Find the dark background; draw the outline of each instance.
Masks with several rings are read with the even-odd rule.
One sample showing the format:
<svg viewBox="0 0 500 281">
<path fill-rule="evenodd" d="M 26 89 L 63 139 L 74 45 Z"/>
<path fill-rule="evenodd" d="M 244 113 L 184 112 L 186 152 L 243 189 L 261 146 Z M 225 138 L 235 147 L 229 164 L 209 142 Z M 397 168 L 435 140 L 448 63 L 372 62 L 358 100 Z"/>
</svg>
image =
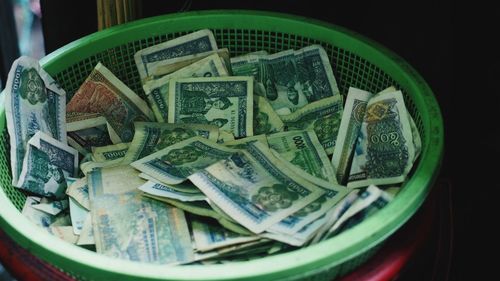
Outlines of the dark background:
<svg viewBox="0 0 500 281">
<path fill-rule="evenodd" d="M 147 17 L 186 10 L 217 9 L 243 9 L 264 10 L 288 13 L 318 19 L 348 28 L 380 43 L 407 60 L 424 78 L 432 88 L 442 110 L 445 128 L 445 154 L 438 182 L 448 182 L 448 187 L 437 203 L 451 215 L 439 225 L 446 230 L 437 240 L 433 235 L 424 250 L 416 256 L 405 273 L 401 275 L 401 280 L 489 280 L 488 276 L 495 270 L 493 260 L 485 257 L 493 251 L 494 234 L 491 230 L 498 219 L 492 219 L 492 215 L 499 212 L 492 207 L 498 206 L 496 192 L 500 152 L 499 124 L 498 91 L 496 87 L 498 61 L 493 40 L 499 35 L 493 24 L 498 21 L 498 10 L 478 2 L 458 5 L 451 1 L 298 1 L 204 1 L 200 0 L 184 1 L 174 1 L 144 0 L 143 5 L 143 17 Z M 97 31 L 97 25 L 95 1 L 42 0 L 42 21 L 45 38 L 45 48 L 48 53 L 78 38 Z M 441 243 L 448 245 L 447 254 L 435 254 L 434 248 Z"/>
</svg>

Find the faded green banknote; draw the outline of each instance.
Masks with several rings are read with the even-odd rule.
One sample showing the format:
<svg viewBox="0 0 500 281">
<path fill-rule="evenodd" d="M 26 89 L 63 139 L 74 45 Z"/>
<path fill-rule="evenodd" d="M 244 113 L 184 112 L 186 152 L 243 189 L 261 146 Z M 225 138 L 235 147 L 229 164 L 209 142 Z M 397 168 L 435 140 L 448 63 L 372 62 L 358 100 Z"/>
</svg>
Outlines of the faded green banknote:
<svg viewBox="0 0 500 281">
<path fill-rule="evenodd" d="M 198 194 L 202 192 L 194 185 L 189 181 L 185 181 L 185 182 L 179 184 L 171 185 L 167 185 L 168 187 L 173 189 L 181 193 Z M 167 184 L 163 183 L 162 183 L 153 177 L 149 175 L 144 173 L 139 173 L 139 177 L 146 180 L 146 181 L 165 185 Z"/>
<path fill-rule="evenodd" d="M 170 185 L 158 183 L 151 181 L 149 181 L 139 187 L 138 189 L 146 193 L 156 196 L 169 198 L 185 202 L 196 201 L 201 201 L 206 200 L 206 196 L 200 191 L 198 193 L 188 192 L 183 192 L 177 189 L 176 189 L 174 185 Z"/>
<path fill-rule="evenodd" d="M 339 91 L 337 85 L 328 57 L 322 47 L 318 45 L 313 45 L 296 51 L 288 50 L 270 55 L 248 55 L 233 59 L 231 63 L 234 75 L 253 75 L 256 81 L 255 86 L 255 92 L 259 95 L 266 97 L 274 109 L 281 115 L 289 114 L 310 103 L 328 97 L 339 95 Z"/>
<path fill-rule="evenodd" d="M 138 176 L 139 172 L 129 165 L 122 165 L 113 167 L 97 168 L 91 171 L 87 176 L 88 182 L 89 196 L 91 208 L 93 208 L 92 202 L 96 197 L 107 194 L 120 194 L 133 191 L 137 191 L 137 188 L 145 183 L 146 181 Z"/>
<path fill-rule="evenodd" d="M 213 33 L 209 29 L 204 29 L 161 43 L 138 51 L 134 56 L 135 61 L 141 80 L 143 83 L 148 80 L 155 74 L 152 69 L 164 64 L 172 64 L 172 59 L 205 52 L 216 50 L 218 49 Z"/>
<path fill-rule="evenodd" d="M 85 219 L 89 213 L 89 210 L 88 210 L 81 205 L 74 199 L 70 197 L 69 200 L 70 213 L 72 228 L 73 226 L 73 233 L 76 235 L 80 235 L 82 231 Z"/>
<path fill-rule="evenodd" d="M 348 176 L 354 148 L 364 117 L 367 103 L 372 96 L 372 94 L 366 91 L 350 87 L 348 93 L 336 141 L 336 145 L 332 157 L 332 164 L 336 172 L 337 181 L 342 184 L 345 184 Z"/>
<path fill-rule="evenodd" d="M 278 115 L 274 110 L 269 103 L 266 98 L 254 94 L 254 100 L 253 125 L 254 133 L 255 135 L 276 133 L 282 131 L 284 126 L 283 122 Z"/>
<path fill-rule="evenodd" d="M 194 258 L 188 227 L 183 210 L 146 198 L 135 192 L 120 194 L 109 194 L 97 196 L 92 202 L 92 219 L 97 252 L 109 256 L 134 261 L 161 264 L 177 264 L 191 262 Z"/>
<path fill-rule="evenodd" d="M 250 235 L 250 232 L 226 215 L 222 213 L 216 211 L 205 201 L 198 201 L 184 202 L 177 200 L 169 198 L 157 196 L 146 193 L 144 193 L 143 196 L 167 203 L 183 210 L 186 212 L 200 216 L 212 218 L 218 221 L 221 225 L 230 230 L 244 235 Z"/>
<path fill-rule="evenodd" d="M 191 223 L 194 242 L 195 247 L 197 252 L 204 252 L 226 247 L 233 245 L 255 241 L 261 239 L 259 236 L 245 236 L 228 230 L 219 225 L 204 221 L 193 219 L 192 218 Z"/>
<path fill-rule="evenodd" d="M 33 208 L 33 206 L 38 205 L 40 202 L 41 197 L 29 196 L 26 199 L 25 203 L 21 212 L 23 215 L 25 217 L 36 225 L 40 227 L 47 227 L 51 225 L 55 220 L 55 216 L 49 214 L 45 212 Z"/>
<path fill-rule="evenodd" d="M 129 149 L 130 143 L 117 143 L 119 144 L 108 145 L 106 146 L 92 147 L 92 157 L 94 161 L 98 162 L 102 162 L 123 158 Z"/>
<path fill-rule="evenodd" d="M 333 184 L 337 184 L 334 171 L 328 157 L 313 130 L 296 130 L 273 134 L 266 137 L 269 144 L 270 148 L 274 149 L 283 159 L 289 162 L 294 166 L 290 167 L 306 179 L 324 188 L 330 188 Z"/>
<path fill-rule="evenodd" d="M 62 198 L 65 194 L 67 183 L 66 178 L 75 176 L 78 168 L 78 152 L 74 149 L 42 132 L 38 131 L 29 141 L 24 159 L 22 168 L 18 183 L 20 188 L 33 193 L 48 197 Z"/>
<path fill-rule="evenodd" d="M 33 208 L 44 212 L 51 215 L 56 215 L 67 209 L 69 205 L 68 199 L 67 198 L 60 200 L 53 200 L 43 197 L 42 198 L 39 204 L 31 206 L 33 207 Z"/>
<path fill-rule="evenodd" d="M 214 164 L 190 176 L 189 179 L 215 204 L 236 221 L 255 233 L 260 233 L 295 212 L 301 209 L 325 193 L 322 189 L 307 181 L 286 167 L 285 163 L 275 157 L 269 149 L 259 142 L 256 142 L 248 145 L 246 149 Z"/>
<path fill-rule="evenodd" d="M 199 78 L 173 79 L 170 83 L 168 110 L 168 123 L 174 123 L 215 124 L 221 129 L 232 133 L 236 138 L 249 136 L 253 136 L 253 77 L 223 77 Z"/>
<path fill-rule="evenodd" d="M 379 94 L 368 101 L 365 114 L 358 137 L 355 148 L 347 185 L 354 188 L 367 186 L 371 184 L 382 185 L 403 182 L 411 168 L 415 159 L 415 149 L 412 137 L 412 132 L 407 110 L 405 106 L 403 97 L 400 91 L 388 92 Z"/>
<path fill-rule="evenodd" d="M 90 116 L 87 120 L 90 124 L 94 123 L 96 118 L 103 115 L 109 125 L 108 130 L 113 143 L 122 142 L 131 142 L 134 132 L 133 123 L 136 121 L 151 121 L 155 118 L 147 104 L 102 64 L 98 63 L 89 76 L 80 87 L 67 105 L 67 119 L 73 119 L 77 116 L 85 116 L 79 118 L 85 120 L 87 115 Z"/>
<path fill-rule="evenodd" d="M 224 142 L 223 145 L 231 148 L 238 149 L 245 149 L 248 144 L 251 143 L 258 141 L 262 143 L 267 147 L 269 147 L 269 146 L 266 135 L 262 134 L 261 135 L 257 135 L 240 139 Z"/>
<path fill-rule="evenodd" d="M 13 62 L 6 83 L 4 92 L 5 100 L 5 114 L 7 122 L 7 127 L 10 138 L 10 162 L 12 174 L 12 185 L 18 186 L 19 176 L 21 172 L 26 151 L 29 141 L 37 131 L 41 131 L 61 142 L 66 143 L 66 123 L 65 119 L 66 105 L 66 94 L 48 73 L 41 68 L 37 60 L 23 56 Z"/>
<path fill-rule="evenodd" d="M 135 168 L 151 176 L 161 182 L 169 184 L 177 184 L 186 180 L 188 176 L 220 160 L 228 157 L 238 150 L 225 147 L 214 142 L 198 136 L 196 136 L 173 145 L 136 161 L 130 164 Z"/>
<path fill-rule="evenodd" d="M 385 192 L 374 185 L 370 185 L 364 191 L 360 192 L 359 197 L 352 204 L 339 218 L 326 234 L 326 237 L 330 237 L 361 222 L 387 205 L 394 198 L 390 194 Z"/>
<path fill-rule="evenodd" d="M 69 185 L 66 191 L 66 194 L 70 197 L 74 199 L 81 205 L 88 210 L 90 209 L 89 196 L 88 184 L 86 176 L 82 178 L 78 179 L 74 182 Z"/>
<path fill-rule="evenodd" d="M 96 119 L 96 122 L 91 124 L 86 120 L 84 121 L 86 122 L 85 127 L 79 127 L 72 126 L 71 130 L 68 123 L 68 145 L 74 148 L 81 154 L 84 156 L 91 155 L 92 147 L 99 147 L 104 146 L 111 145 L 113 142 L 110 137 L 107 127 L 105 118 L 101 117 L 100 119 Z"/>
<path fill-rule="evenodd" d="M 174 124 L 164 123 L 142 122 L 138 122 L 134 123 L 135 131 L 134 137 L 123 161 L 125 163 L 130 163 L 134 161 L 145 157 L 153 153 L 180 142 L 195 136 L 200 136 L 215 142 L 218 138 L 219 134 L 219 130 L 217 126 L 213 125 L 189 124 Z"/>
<path fill-rule="evenodd" d="M 303 130 L 310 129 L 314 130 L 320 142 L 328 155 L 332 154 L 336 145 L 335 143 L 340 125 L 343 109 L 342 102 L 342 98 L 339 94 L 322 100 L 316 101 L 307 105 L 291 114 L 282 116 L 280 117 L 285 125 L 286 130 Z"/>
<path fill-rule="evenodd" d="M 143 86 L 147 98 L 157 122 L 161 122 L 166 123 L 168 119 L 169 84 L 170 80 L 174 78 L 208 77 L 213 77 L 228 76 L 228 72 L 224 66 L 221 58 L 217 54 L 213 54 L 192 64 L 187 66 L 161 78 L 149 81 Z"/>
</svg>

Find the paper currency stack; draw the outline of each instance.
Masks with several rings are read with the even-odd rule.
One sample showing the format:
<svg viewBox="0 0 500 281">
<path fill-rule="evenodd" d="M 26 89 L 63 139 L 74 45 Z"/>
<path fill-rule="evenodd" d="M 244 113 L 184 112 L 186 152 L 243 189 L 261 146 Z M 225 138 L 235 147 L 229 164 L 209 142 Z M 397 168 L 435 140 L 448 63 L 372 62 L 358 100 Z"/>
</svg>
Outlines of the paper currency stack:
<svg viewBox="0 0 500 281">
<path fill-rule="evenodd" d="M 228 49 L 218 47 L 211 30 L 199 31 L 138 51 L 134 58 L 144 91 L 136 94 L 104 65 L 99 62 L 75 93 L 66 93 L 32 58 L 22 57 L 15 61 L 10 72 L 5 93 L 6 112 L 11 151 L 12 184 L 28 194 L 22 213 L 40 227 L 66 241 L 112 257 L 159 264 L 220 263 L 253 259 L 292 250 L 322 241 L 355 225 L 390 202 L 406 179 L 421 150 L 421 140 L 414 121 L 406 109 L 402 92 L 391 86 L 377 94 L 350 87 L 348 93 L 340 93 L 328 56 L 320 45 L 312 45 L 299 50 L 287 50 L 270 55 L 263 50 L 232 58 Z"/>
</svg>

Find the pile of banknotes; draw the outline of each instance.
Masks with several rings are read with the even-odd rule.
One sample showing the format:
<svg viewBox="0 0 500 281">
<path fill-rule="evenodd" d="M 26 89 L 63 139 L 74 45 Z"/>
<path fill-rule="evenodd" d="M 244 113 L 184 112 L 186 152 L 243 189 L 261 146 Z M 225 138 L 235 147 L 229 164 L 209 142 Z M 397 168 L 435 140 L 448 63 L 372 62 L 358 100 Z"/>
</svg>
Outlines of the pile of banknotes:
<svg viewBox="0 0 500 281">
<path fill-rule="evenodd" d="M 138 51 L 134 58 L 144 92 L 135 93 L 100 62 L 75 93 L 66 93 L 34 59 L 22 57 L 15 61 L 10 71 L 4 96 L 11 152 L 12 184 L 28 194 L 22 213 L 41 228 L 66 241 L 111 257 L 161 264 L 220 263 L 253 259 L 312 245 L 352 227 L 388 204 L 408 177 L 421 149 L 421 140 L 415 123 L 406 108 L 402 92 L 391 86 L 377 94 L 351 87 L 347 93 L 340 93 L 332 66 L 324 49 L 318 45 L 271 54 L 260 51 L 232 57 L 228 49 L 219 48 L 211 30 L 201 30 Z"/>
</svg>

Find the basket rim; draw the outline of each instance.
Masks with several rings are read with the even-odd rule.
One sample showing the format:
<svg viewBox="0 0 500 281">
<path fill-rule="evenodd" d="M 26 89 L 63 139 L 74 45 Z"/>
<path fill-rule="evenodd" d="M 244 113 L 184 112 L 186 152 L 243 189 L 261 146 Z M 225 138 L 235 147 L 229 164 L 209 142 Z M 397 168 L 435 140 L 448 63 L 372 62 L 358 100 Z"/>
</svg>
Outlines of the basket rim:
<svg viewBox="0 0 500 281">
<path fill-rule="evenodd" d="M 414 104 L 422 114 L 422 121 L 427 129 L 419 163 L 412 176 L 392 203 L 360 224 L 340 234 L 321 243 L 287 253 L 246 262 L 220 265 L 194 265 L 174 267 L 133 262 L 111 258 L 65 243 L 47 233 L 43 233 L 19 212 L 8 198 L 4 190 L 0 188 L 0 224 L 4 230 L 20 244 L 45 260 L 50 260 L 59 268 L 83 266 L 83 271 L 95 276 L 91 271 L 100 270 L 112 275 L 133 278 L 193 280 L 209 280 L 262 278 L 273 279 L 284 278 L 292 273 L 296 277 L 308 271 L 319 271 L 338 265 L 355 257 L 384 240 L 408 220 L 423 202 L 438 173 L 443 153 L 444 144 L 443 123 L 438 103 L 429 86 L 416 70 L 403 59 L 378 43 L 343 27 L 310 18 L 282 13 L 247 10 L 211 10 L 170 14 L 138 20 L 91 34 L 72 42 L 45 56 L 39 63 L 52 75 L 62 66 L 56 64 L 58 60 L 77 56 L 77 50 L 103 40 L 110 40 L 115 35 L 120 34 L 152 24 L 169 23 L 197 18 L 232 17 L 258 17 L 263 20 L 273 20 L 305 25 L 331 31 L 342 38 L 356 43 L 361 56 L 370 61 L 365 55 L 374 53 L 385 58 L 385 64 L 377 67 L 399 71 L 402 79 L 408 80 L 408 88 L 422 96 Z M 4 102 L 0 99 L 0 130 L 6 129 Z M 151 33 L 143 36 L 150 37 Z"/>
</svg>

